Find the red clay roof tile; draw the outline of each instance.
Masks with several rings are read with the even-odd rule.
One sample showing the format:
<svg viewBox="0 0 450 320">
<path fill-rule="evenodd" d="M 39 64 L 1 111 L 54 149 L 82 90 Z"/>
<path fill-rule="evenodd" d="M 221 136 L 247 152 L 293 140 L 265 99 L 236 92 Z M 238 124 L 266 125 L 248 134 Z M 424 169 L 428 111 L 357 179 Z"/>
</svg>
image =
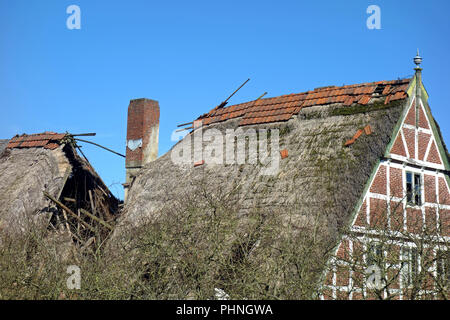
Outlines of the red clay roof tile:
<svg viewBox="0 0 450 320">
<path fill-rule="evenodd" d="M 353 138 L 353 140 L 357 140 L 362 134 L 364 131 L 361 129 L 359 129 L 355 134 Z"/>
<path fill-rule="evenodd" d="M 391 85 L 386 85 L 384 89 L 383 90 L 382 95 L 387 95 L 390 91 L 391 89 Z"/>
<path fill-rule="evenodd" d="M 349 106 L 352 104 L 353 104 L 354 98 L 353 96 L 350 96 L 346 97 L 346 98 L 344 102 L 344 105 Z"/>
<path fill-rule="evenodd" d="M 368 135 L 372 134 L 373 130 L 372 132 L 372 129 L 370 125 L 367 125 L 364 129 L 366 135 Z"/>
<path fill-rule="evenodd" d="M 370 125 L 368 125 L 363 129 L 359 129 L 352 138 L 353 139 L 348 140 L 345 142 L 345 146 L 349 146 L 352 144 L 364 133 L 367 135 L 373 134 L 372 133 L 372 129 Z"/>
<path fill-rule="evenodd" d="M 404 99 L 407 97 L 406 91 L 410 83 L 411 79 L 401 79 L 403 80 L 382 81 L 350 85 L 346 85 L 341 87 L 325 87 L 306 92 L 256 100 L 218 109 L 217 107 L 197 119 L 202 120 L 204 125 L 224 121 L 231 119 L 241 118 L 239 125 L 244 125 L 283 121 L 289 120 L 292 116 L 296 114 L 303 108 L 314 106 L 325 105 L 335 103 L 340 103 L 347 106 L 357 103 L 363 105 L 369 104 L 372 97 L 385 97 L 386 104 L 392 101 Z"/>
<path fill-rule="evenodd" d="M 198 161 L 194 163 L 194 167 L 197 167 L 202 165 L 206 162 L 203 160 L 199 160 L 201 161 Z"/>
<path fill-rule="evenodd" d="M 369 100 L 370 102 L 371 97 L 367 95 L 365 95 L 360 98 L 362 99 L 359 99 L 358 103 L 364 105 L 368 104 Z"/>
<path fill-rule="evenodd" d="M 389 104 L 390 100 L 391 102 L 391 97 L 393 96 L 389 95 L 388 95 L 385 100 L 385 104 Z"/>
<path fill-rule="evenodd" d="M 28 134 L 18 135 L 12 138 L 9 142 L 7 148 L 35 148 L 42 147 L 53 150 L 60 146 L 60 140 L 64 138 L 67 134 L 60 134 L 52 132 L 43 132 L 45 133 L 26 135 Z"/>
<path fill-rule="evenodd" d="M 354 143 L 356 141 L 353 139 L 349 139 L 351 140 L 347 140 L 345 143 L 345 146 L 348 146 Z"/>
</svg>

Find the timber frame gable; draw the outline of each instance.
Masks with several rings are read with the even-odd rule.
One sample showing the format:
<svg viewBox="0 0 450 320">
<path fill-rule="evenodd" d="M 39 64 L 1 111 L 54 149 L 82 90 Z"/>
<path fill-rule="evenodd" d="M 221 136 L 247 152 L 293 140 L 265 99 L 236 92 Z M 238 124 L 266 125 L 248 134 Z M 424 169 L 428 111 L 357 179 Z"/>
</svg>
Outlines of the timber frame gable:
<svg viewBox="0 0 450 320">
<path fill-rule="evenodd" d="M 322 288 L 319 298 L 324 299 L 448 299 L 448 280 L 441 281 L 443 273 L 447 280 L 449 274 L 449 257 L 450 223 L 450 168 L 447 150 L 428 103 L 428 94 L 421 80 L 421 68 L 417 67 L 416 73 L 407 90 L 408 98 L 404 103 L 403 111 L 392 133 L 391 139 L 382 157 L 378 160 L 350 217 L 347 231 L 342 233 L 321 277 Z"/>
</svg>

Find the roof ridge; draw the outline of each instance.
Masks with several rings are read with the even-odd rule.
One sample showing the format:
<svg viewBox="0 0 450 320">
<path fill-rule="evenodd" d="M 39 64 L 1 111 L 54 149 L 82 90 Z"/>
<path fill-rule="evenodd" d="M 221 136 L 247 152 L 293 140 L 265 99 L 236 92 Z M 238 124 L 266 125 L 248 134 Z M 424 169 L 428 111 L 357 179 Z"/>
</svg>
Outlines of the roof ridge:
<svg viewBox="0 0 450 320">
<path fill-rule="evenodd" d="M 276 98 L 280 98 L 290 96 L 295 96 L 324 91 L 330 91 L 343 88 L 349 88 L 366 86 L 370 86 L 382 84 L 389 85 L 396 84 L 396 82 L 401 81 L 397 85 L 408 83 L 413 79 L 411 78 L 403 78 L 405 79 L 379 81 L 366 83 L 359 83 L 340 86 L 336 86 L 334 85 L 315 88 L 314 90 L 310 90 L 296 93 L 285 94 L 277 96 L 258 99 L 248 101 L 244 102 L 238 104 L 230 105 L 224 108 L 225 109 L 236 106 L 260 100 L 267 100 Z"/>
<path fill-rule="evenodd" d="M 380 98 L 385 97 L 385 105 L 392 101 L 404 99 L 407 97 L 407 89 L 412 78 L 403 78 L 405 79 L 389 80 L 354 84 L 339 86 L 329 86 L 316 88 L 313 90 L 297 93 L 293 93 L 253 100 L 217 109 L 217 107 L 207 113 L 200 116 L 197 120 L 203 120 L 204 125 L 243 117 L 239 125 L 243 125 L 285 121 L 289 120 L 293 115 L 298 113 L 302 108 L 307 107 L 332 104 L 337 103 L 345 106 L 349 106 L 353 104 L 368 105 L 373 98 Z"/>
</svg>

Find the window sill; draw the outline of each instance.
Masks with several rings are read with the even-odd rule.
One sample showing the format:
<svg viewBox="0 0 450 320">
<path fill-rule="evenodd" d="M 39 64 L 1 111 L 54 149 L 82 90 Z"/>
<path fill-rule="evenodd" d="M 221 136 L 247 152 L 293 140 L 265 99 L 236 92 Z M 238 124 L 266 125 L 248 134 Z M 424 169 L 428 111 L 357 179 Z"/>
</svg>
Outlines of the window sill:
<svg viewBox="0 0 450 320">
<path fill-rule="evenodd" d="M 412 203 L 407 202 L 406 205 L 408 207 L 410 207 L 416 209 L 421 209 L 423 206 L 423 204 L 419 205 Z"/>
</svg>

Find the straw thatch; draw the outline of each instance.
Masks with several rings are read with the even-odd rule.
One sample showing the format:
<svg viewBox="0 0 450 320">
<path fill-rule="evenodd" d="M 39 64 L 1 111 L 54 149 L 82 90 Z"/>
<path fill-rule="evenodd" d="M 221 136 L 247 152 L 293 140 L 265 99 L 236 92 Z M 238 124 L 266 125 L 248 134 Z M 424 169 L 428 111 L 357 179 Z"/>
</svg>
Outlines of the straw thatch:
<svg viewBox="0 0 450 320">
<path fill-rule="evenodd" d="M 51 214 L 48 202 L 43 195 L 43 190 L 46 190 L 54 196 L 58 195 L 64 184 L 64 179 L 65 169 L 70 166 L 68 160 L 64 157 L 63 152 L 59 149 L 54 152 L 50 150 L 41 148 L 31 148 L 29 149 L 19 149 L 5 150 L 0 160 L 0 201 L 2 204 L 0 208 L 0 224 L 3 229 L 11 232 L 24 231 L 29 228 L 31 222 L 38 222 L 39 225 L 43 226 L 49 221 Z"/>
<path fill-rule="evenodd" d="M 171 152 L 182 144 L 177 144 L 171 151 L 142 168 L 131 185 L 126 203 L 113 235 L 113 250 L 121 243 L 132 248 L 134 229 L 158 233 L 158 225 L 172 223 L 166 228 L 177 228 L 170 219 L 177 212 L 201 217 L 193 226 L 188 220 L 186 227 L 180 227 L 179 237 L 196 237 L 190 233 L 192 228 L 208 229 L 226 239 L 220 244 L 222 256 L 229 257 L 232 266 L 240 270 L 239 259 L 235 259 L 237 243 L 248 236 L 248 244 L 243 251 L 251 266 L 257 266 L 258 271 L 250 271 L 256 278 L 271 275 L 263 281 L 271 288 L 286 287 L 291 280 L 297 284 L 287 291 L 303 288 L 307 291 L 289 297 L 311 298 L 327 260 L 349 220 L 353 209 L 363 193 L 364 188 L 377 162 L 383 155 L 406 104 L 406 99 L 385 104 L 383 100 L 374 99 L 372 104 L 347 106 L 332 104 L 304 108 L 288 121 L 245 126 L 244 131 L 251 128 L 262 129 L 279 129 L 280 150 L 288 150 L 288 156 L 280 160 L 279 169 L 274 175 L 260 175 L 265 166 L 248 163 L 248 155 L 245 164 L 216 165 L 209 163 L 197 166 L 192 163 L 181 167 L 171 160 Z M 224 227 L 208 228 L 209 217 L 224 213 L 239 218 L 233 227 Z M 205 126 L 204 130 L 214 128 L 223 132 L 227 129 L 238 128 L 241 119 L 236 118 Z M 210 239 L 206 236 L 194 240 L 188 244 L 206 256 Z M 346 142 L 354 137 L 356 132 L 368 126 L 373 133 L 361 135 L 353 144 L 345 146 Z M 212 279 L 222 279 L 221 271 L 217 277 L 212 274 Z M 231 277 L 230 283 L 242 281 Z M 219 270 L 227 270 L 225 266 L 220 266 Z M 181 253 L 186 248 L 180 246 Z"/>
<path fill-rule="evenodd" d="M 207 164 L 196 167 L 192 165 L 181 167 L 172 162 L 170 154 L 173 149 L 155 161 L 145 166 L 132 184 L 123 214 L 122 226 L 138 225 L 144 217 L 153 217 L 165 207 L 177 200 L 197 191 L 199 183 L 207 184 L 208 192 L 234 194 L 239 207 L 239 212 L 244 215 L 251 210 L 261 210 L 271 214 L 282 214 L 288 208 L 292 208 L 300 222 L 321 216 L 329 232 L 333 235 L 346 223 L 378 159 L 382 157 L 391 137 L 394 127 L 399 119 L 406 100 L 400 100 L 386 104 L 375 99 L 372 103 L 366 106 L 355 105 L 351 107 L 338 104 L 305 108 L 288 121 L 254 126 L 254 128 L 280 128 L 280 149 L 288 149 L 288 157 L 280 161 L 280 169 L 276 175 L 260 176 L 261 166 L 251 164 L 237 165 L 217 165 Z M 353 137 L 357 131 L 367 126 L 371 126 L 373 133 L 369 135 L 362 135 L 351 146 L 345 146 L 345 142 Z M 222 130 L 229 128 L 237 128 L 239 119 L 233 119 L 206 127 Z"/>
</svg>

